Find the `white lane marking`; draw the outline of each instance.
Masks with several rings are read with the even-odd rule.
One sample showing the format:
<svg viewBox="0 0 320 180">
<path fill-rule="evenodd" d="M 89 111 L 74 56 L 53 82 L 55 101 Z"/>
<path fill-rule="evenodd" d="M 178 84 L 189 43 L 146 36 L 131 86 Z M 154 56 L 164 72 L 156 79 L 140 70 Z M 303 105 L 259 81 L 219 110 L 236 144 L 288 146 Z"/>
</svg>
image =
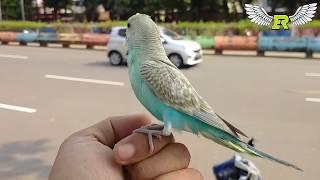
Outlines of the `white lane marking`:
<svg viewBox="0 0 320 180">
<path fill-rule="evenodd" d="M 305 76 L 310 77 L 320 77 L 320 73 L 305 73 Z"/>
<path fill-rule="evenodd" d="M 320 103 L 320 98 L 305 98 L 305 101 L 310 102 L 316 102 Z"/>
<path fill-rule="evenodd" d="M 122 82 L 118 82 L 108 81 L 92 79 L 81 78 L 71 77 L 64 76 L 52 75 L 45 75 L 45 78 L 56 79 L 61 80 L 65 80 L 81 82 L 93 83 L 100 84 L 111 85 L 120 86 L 124 86 L 124 83 Z"/>
<path fill-rule="evenodd" d="M 3 57 L 1 58 L 6 58 L 21 59 L 28 59 L 28 56 L 13 55 L 5 54 L 0 54 L 0 58 Z"/>
<path fill-rule="evenodd" d="M 17 111 L 29 113 L 33 113 L 37 111 L 36 109 L 29 108 L 18 106 L 11 105 L 5 104 L 0 104 L 0 108 L 4 109 Z"/>
</svg>

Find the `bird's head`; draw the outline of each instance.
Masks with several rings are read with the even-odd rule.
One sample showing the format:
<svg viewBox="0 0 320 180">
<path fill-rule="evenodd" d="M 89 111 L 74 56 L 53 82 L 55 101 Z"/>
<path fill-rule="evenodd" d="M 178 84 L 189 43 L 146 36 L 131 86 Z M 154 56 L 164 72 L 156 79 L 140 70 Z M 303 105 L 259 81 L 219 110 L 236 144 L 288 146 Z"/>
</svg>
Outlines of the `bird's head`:
<svg viewBox="0 0 320 180">
<path fill-rule="evenodd" d="M 143 14 L 141 14 L 137 13 L 129 18 L 128 21 L 126 34 L 127 40 L 129 47 L 136 46 L 141 46 L 149 41 L 152 41 L 153 43 L 161 41 L 160 40 L 160 35 L 158 27 L 153 21 L 150 16 Z"/>
</svg>

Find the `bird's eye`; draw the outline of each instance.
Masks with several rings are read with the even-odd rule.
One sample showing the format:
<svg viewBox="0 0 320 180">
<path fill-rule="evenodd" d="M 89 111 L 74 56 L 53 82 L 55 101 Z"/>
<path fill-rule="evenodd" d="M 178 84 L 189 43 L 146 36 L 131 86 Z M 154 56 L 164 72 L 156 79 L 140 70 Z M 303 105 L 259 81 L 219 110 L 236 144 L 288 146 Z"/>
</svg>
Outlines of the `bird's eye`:
<svg viewBox="0 0 320 180">
<path fill-rule="evenodd" d="M 127 27 L 130 28 L 130 23 L 129 24 L 128 22 Z"/>
</svg>

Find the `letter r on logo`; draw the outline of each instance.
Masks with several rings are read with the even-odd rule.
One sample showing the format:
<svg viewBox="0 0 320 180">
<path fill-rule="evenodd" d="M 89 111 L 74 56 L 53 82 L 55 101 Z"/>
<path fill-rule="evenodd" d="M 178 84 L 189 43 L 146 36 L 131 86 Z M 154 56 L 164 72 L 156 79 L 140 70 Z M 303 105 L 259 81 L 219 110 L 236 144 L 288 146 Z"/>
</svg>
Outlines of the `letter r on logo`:
<svg viewBox="0 0 320 180">
<path fill-rule="evenodd" d="M 286 30 L 288 30 L 288 25 L 287 25 L 289 21 L 289 17 L 286 15 L 274 15 L 274 23 L 272 27 L 273 30 L 280 30 L 281 26 Z"/>
</svg>

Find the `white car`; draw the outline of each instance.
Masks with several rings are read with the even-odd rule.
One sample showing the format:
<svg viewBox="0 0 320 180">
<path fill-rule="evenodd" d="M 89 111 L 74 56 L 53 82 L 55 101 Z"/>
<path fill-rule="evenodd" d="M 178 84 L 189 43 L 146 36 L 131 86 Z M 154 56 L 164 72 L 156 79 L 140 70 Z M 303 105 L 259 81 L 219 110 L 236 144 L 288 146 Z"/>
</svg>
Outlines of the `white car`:
<svg viewBox="0 0 320 180">
<path fill-rule="evenodd" d="M 194 65 L 200 63 L 202 60 L 202 53 L 201 46 L 196 42 L 189 40 L 185 40 L 184 38 L 173 31 L 160 27 L 159 29 L 164 48 L 168 57 L 172 62 L 175 65 L 179 68 L 185 65 Z M 110 39 L 107 46 L 107 55 L 111 64 L 114 65 L 119 65 L 123 64 L 127 62 L 127 58 L 128 52 L 126 45 L 125 47 L 126 35 L 126 27 L 113 27 L 110 34 Z"/>
</svg>

